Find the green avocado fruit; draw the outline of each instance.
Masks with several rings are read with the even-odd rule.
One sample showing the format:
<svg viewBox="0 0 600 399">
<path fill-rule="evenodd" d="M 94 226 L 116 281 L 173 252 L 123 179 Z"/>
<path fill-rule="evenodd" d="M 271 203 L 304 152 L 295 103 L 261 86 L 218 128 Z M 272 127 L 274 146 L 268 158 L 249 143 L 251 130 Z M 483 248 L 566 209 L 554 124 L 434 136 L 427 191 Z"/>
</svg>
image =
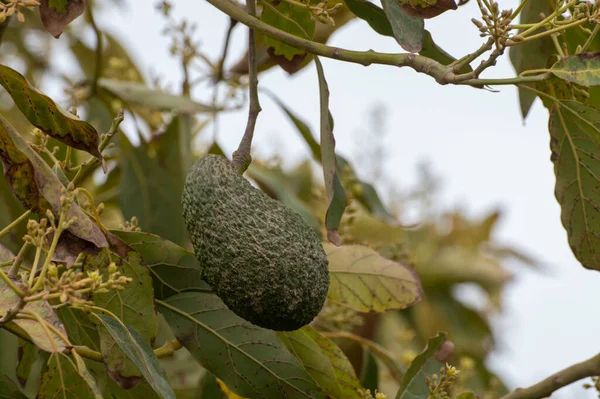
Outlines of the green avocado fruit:
<svg viewBox="0 0 600 399">
<path fill-rule="evenodd" d="M 234 313 L 258 326 L 278 331 L 290 331 L 298 329 L 311 322 L 323 307 L 329 287 L 328 260 L 318 234 L 306 224 L 299 214 L 254 187 L 236 170 L 231 162 L 222 156 L 209 154 L 198 160 L 187 176 L 182 197 L 183 214 L 197 258 L 203 267 L 203 278 Z"/>
</svg>

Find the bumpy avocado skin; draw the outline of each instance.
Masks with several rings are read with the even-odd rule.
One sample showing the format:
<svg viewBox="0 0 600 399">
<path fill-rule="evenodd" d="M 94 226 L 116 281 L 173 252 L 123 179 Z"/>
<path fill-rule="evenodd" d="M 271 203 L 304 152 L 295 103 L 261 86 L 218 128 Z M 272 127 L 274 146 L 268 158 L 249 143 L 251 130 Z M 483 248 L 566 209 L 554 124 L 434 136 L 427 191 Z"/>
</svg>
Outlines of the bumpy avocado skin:
<svg viewBox="0 0 600 399">
<path fill-rule="evenodd" d="M 303 220 L 301 216 L 254 187 L 235 170 L 231 162 L 222 156 L 209 154 L 201 158 L 193 167 L 187 177 L 182 197 L 183 214 L 197 258 L 203 266 L 203 278 L 230 309 L 241 317 L 258 326 L 279 331 L 292 331 L 310 323 L 323 307 L 329 286 L 328 261 L 319 237 Z"/>
</svg>

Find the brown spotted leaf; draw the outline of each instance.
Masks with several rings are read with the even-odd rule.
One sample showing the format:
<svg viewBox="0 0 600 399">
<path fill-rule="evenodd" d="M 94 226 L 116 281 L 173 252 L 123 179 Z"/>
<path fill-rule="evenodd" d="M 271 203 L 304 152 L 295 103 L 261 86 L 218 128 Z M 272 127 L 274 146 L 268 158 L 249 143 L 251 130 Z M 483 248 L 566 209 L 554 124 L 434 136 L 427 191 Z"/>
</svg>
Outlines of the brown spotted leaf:
<svg viewBox="0 0 600 399">
<path fill-rule="evenodd" d="M 554 75 L 563 80 L 585 86 L 600 86 L 600 52 L 596 52 L 594 53 L 582 53 L 562 58 L 552 66 L 550 70 Z"/>
<path fill-rule="evenodd" d="M 60 200 L 62 183 L 46 163 L 0 114 L 0 156 L 4 165 L 5 176 L 8 170 L 9 175 L 8 180 L 18 200 L 26 207 L 37 213 L 45 213 L 46 209 L 51 209 L 55 215 L 59 215 L 61 208 Z M 66 214 L 68 220 L 76 216 L 76 220 L 69 229 L 72 234 L 101 248 L 109 246 L 107 240 L 101 229 L 74 203 Z"/>
<path fill-rule="evenodd" d="M 9 187 L 14 195 L 23 206 L 39 214 L 43 214 L 50 206 L 39 190 L 35 180 L 35 174 L 33 165 L 26 155 L 17 148 L 13 142 L 8 132 L 13 129 L 0 115 L 0 157 L 3 165 L 4 175 Z"/>
<path fill-rule="evenodd" d="M 77 149 L 85 151 L 102 160 L 102 156 L 98 148 L 99 142 L 99 134 L 92 125 L 77 118 L 61 108 L 50 98 L 38 90 L 18 72 L 4 65 L 0 65 L 0 83 L 12 98 L 16 105 L 29 121 L 33 125 L 46 134 L 65 144 Z"/>
<path fill-rule="evenodd" d="M 26 336 L 39 348 L 47 352 L 61 352 L 65 350 L 66 344 L 56 334 L 36 320 L 25 318 L 18 318 L 2 326 L 7 330 L 14 333 L 19 336 Z M 23 308 L 23 311 L 37 314 L 43 319 L 44 323 L 52 326 L 63 335 L 66 336 L 66 332 L 64 327 L 52 308 L 47 301 L 42 300 L 29 303 Z M 0 279 L 0 317 L 18 305 L 18 297 L 4 281 Z"/>
<path fill-rule="evenodd" d="M 454 0 L 396 0 L 402 7 L 405 13 L 409 16 L 422 19 L 428 19 L 433 18 L 449 10 L 456 10 L 458 7 Z"/>
<path fill-rule="evenodd" d="M 67 25 L 78 17 L 84 12 L 85 6 L 83 0 L 41 0 L 39 8 L 42 22 L 47 31 L 56 38 L 59 38 Z"/>
</svg>

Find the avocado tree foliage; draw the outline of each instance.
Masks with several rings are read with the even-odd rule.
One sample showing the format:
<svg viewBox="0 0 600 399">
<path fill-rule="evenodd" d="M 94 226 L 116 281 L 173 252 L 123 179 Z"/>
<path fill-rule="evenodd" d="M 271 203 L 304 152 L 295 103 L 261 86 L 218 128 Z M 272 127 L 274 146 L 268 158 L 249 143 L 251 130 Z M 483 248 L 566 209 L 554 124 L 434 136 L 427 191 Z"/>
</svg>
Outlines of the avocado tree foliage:
<svg viewBox="0 0 600 399">
<path fill-rule="evenodd" d="M 394 68 L 409 68 L 432 77 L 432 84 L 471 86 L 475 91 L 502 85 L 517 85 L 523 118 L 537 97 L 549 111 L 550 147 L 556 175 L 556 197 L 562 208 L 561 219 L 576 258 L 588 269 L 600 270 L 600 198 L 597 190 L 600 153 L 600 6 L 595 2 L 575 0 L 522 0 L 514 10 L 490 0 L 476 0 L 480 12 L 471 20 L 483 43 L 471 53 L 455 58 L 438 46 L 424 22 L 445 12 L 464 12 L 454 0 L 363 0 L 248 0 L 245 5 L 229 0 L 207 0 L 231 18 L 221 54 L 203 54 L 195 41 L 193 21 L 175 21 L 170 10 L 177 2 L 160 1 L 156 8 L 164 15 L 173 57 L 179 60 L 185 77 L 175 92 L 148 81 L 119 39 L 94 21 L 94 13 L 115 4 L 78 0 L 0 0 L 0 158 L 5 178 L 0 185 L 0 394 L 13 398 L 397 398 L 401 399 L 542 398 L 581 379 L 600 376 L 600 355 L 567 368 L 530 387 L 512 391 L 484 365 L 495 341 L 487 317 L 499 309 L 503 286 L 511 277 L 502 264 L 509 257 L 532 263 L 525 255 L 496 243 L 491 235 L 500 214 L 492 213 L 479 220 L 470 220 L 458 212 L 439 214 L 427 209 L 418 226 L 405 227 L 370 182 L 359 179 L 353 165 L 336 151 L 326 74 L 319 56 L 365 65 L 384 64 Z M 194 254 L 184 218 L 181 199 L 186 177 L 196 160 L 208 153 L 231 160 L 233 166 L 320 236 L 328 261 L 329 282 L 326 303 L 311 322 L 291 331 L 265 329 L 249 322 L 224 304 L 241 304 L 227 285 L 227 268 L 220 270 L 219 290 L 204 280 L 202 260 L 209 254 L 222 255 L 222 241 Z M 273 162 L 250 158 L 251 144 L 260 110 L 258 74 L 275 66 L 291 74 L 315 64 L 321 114 L 317 139 L 303 118 L 287 107 L 280 93 L 263 92 L 280 107 L 306 143 L 311 159 L 288 171 Z M 249 117 L 238 148 L 231 156 L 223 153 L 217 141 L 196 151 L 195 140 L 227 110 L 245 105 L 239 98 L 249 91 Z M 326 44 L 335 30 L 354 20 L 398 41 L 399 53 L 339 49 Z M 454 288 L 463 282 L 478 285 L 486 295 L 490 311 L 476 311 L 455 297 Z M 62 42 L 61 52 L 69 52 L 81 71 L 76 79 L 51 63 L 55 42 Z M 517 76 L 489 79 L 481 76 L 508 52 Z M 60 105 L 37 88 L 45 77 L 58 79 L 69 99 Z M 230 62 L 229 41 L 239 31 L 248 32 L 248 51 L 236 62 Z M 227 90 L 209 105 L 193 100 L 193 91 L 200 84 Z M 434 184 L 427 177 L 413 197 L 427 205 L 435 196 Z M 253 241 L 253 214 L 240 218 L 227 220 Z M 120 123 L 130 118 L 142 133 L 136 146 Z M 248 285 L 245 300 L 262 295 L 260 284 Z M 293 245 L 295 240 L 282 233 L 276 245 Z M 242 208 L 252 210 L 259 196 L 252 194 Z M 314 178 L 314 163 L 321 166 L 323 179 Z M 91 31 L 96 39 L 92 47 L 83 37 Z M 199 74 L 194 67 L 199 62 L 205 67 Z M 238 277 L 236 292 L 245 289 Z M 277 319 L 277 309 L 267 309 Z"/>
</svg>

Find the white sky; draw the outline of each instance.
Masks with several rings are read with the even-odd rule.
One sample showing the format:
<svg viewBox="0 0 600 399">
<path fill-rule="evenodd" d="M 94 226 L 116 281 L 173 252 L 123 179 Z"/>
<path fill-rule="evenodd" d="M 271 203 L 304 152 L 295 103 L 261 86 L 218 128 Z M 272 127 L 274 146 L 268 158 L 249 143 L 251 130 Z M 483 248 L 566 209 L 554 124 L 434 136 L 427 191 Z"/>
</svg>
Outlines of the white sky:
<svg viewBox="0 0 600 399">
<path fill-rule="evenodd" d="M 525 126 L 521 120 L 516 89 L 502 86 L 498 94 L 466 87 L 438 86 L 433 79 L 410 70 L 383 66 L 364 67 L 322 58 L 331 93 L 331 111 L 334 117 L 338 151 L 347 156 L 355 149 L 352 139 L 357 130 L 368 131 L 368 109 L 378 102 L 388 106 L 386 146 L 389 155 L 384 171 L 401 188 L 414 184 L 418 162 L 428 160 L 444 183 L 443 201 L 448 207 L 457 206 L 478 214 L 499 206 L 505 213 L 497 235 L 500 240 L 523 249 L 547 265 L 547 271 L 543 273 L 517 268 L 517 279 L 506 290 L 504 315 L 496 321 L 499 348 L 489 364 L 512 386 L 529 385 L 568 365 L 585 359 L 600 351 L 597 333 L 600 323 L 595 315 L 600 297 L 600 273 L 584 270 L 571 254 L 559 216 L 559 207 L 554 197 L 554 175 L 550 158 L 547 112 L 538 102 L 533 108 Z M 96 17 L 102 29 L 124 33 L 130 47 L 139 58 L 142 67 L 158 71 L 172 83 L 178 83 L 181 76 L 179 66 L 167 55 L 168 40 L 159 33 L 165 22 L 154 9 L 154 1 L 128 1 L 125 9 L 117 9 L 109 2 L 109 12 Z M 261 76 L 259 83 L 275 92 L 317 132 L 318 128 L 318 89 L 315 71 L 312 65 L 291 78 L 277 68 Z M 255 145 L 258 154 L 291 153 L 294 161 L 307 155 L 306 147 L 276 105 L 262 95 L 263 112 L 258 121 Z M 463 55 L 479 47 L 481 40 L 470 19 L 478 16 L 476 2 L 472 1 L 458 11 L 449 12 L 425 24 L 438 44 L 453 55 Z M 217 57 L 220 53 L 228 18 L 204 1 L 174 0 L 176 18 L 186 16 L 199 24 L 198 33 L 205 52 Z M 355 20 L 337 32 L 329 44 L 357 50 L 402 51 L 393 39 L 379 36 L 363 21 Z M 243 131 L 246 115 L 246 110 L 220 119 L 220 141 L 226 151 L 232 152 Z M 506 55 L 486 76 L 511 77 L 514 73 Z M 246 42 L 244 30 L 238 26 L 231 50 L 236 60 Z M 595 394 L 576 385 L 560 397 L 594 398 Z M 517 0 L 501 1 L 503 7 L 515 7 Z"/>
</svg>

